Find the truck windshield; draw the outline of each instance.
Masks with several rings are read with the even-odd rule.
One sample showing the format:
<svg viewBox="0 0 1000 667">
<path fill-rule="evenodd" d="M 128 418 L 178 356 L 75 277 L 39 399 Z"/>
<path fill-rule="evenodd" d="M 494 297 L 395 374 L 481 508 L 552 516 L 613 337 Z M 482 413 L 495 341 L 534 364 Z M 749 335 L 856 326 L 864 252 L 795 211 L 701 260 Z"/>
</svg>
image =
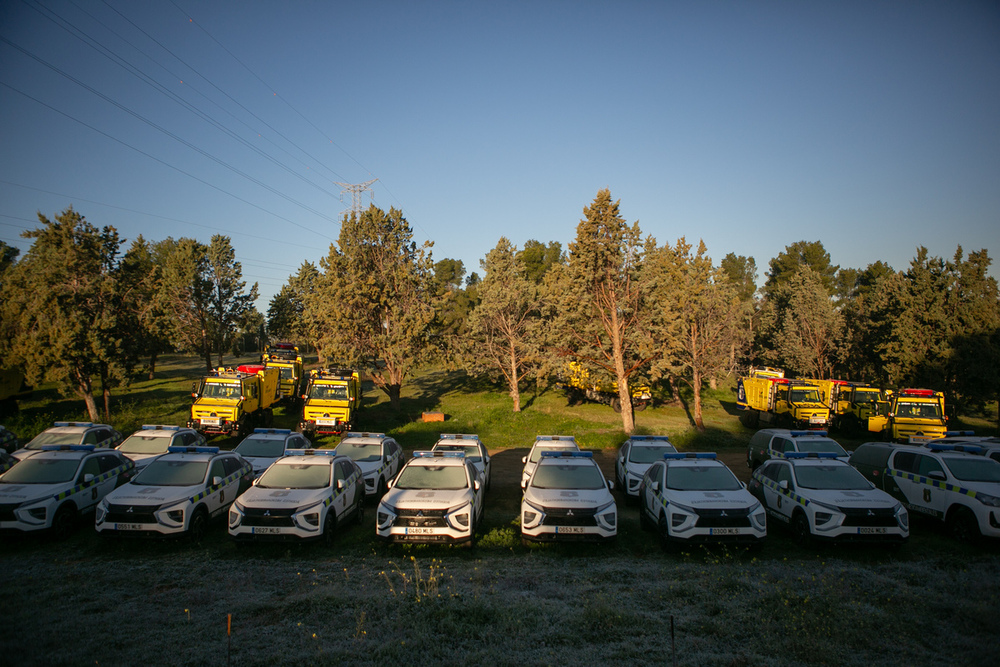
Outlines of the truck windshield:
<svg viewBox="0 0 1000 667">
<path fill-rule="evenodd" d="M 673 490 L 686 491 L 729 491 L 738 490 L 743 487 L 733 473 L 723 466 L 667 466 L 666 487 Z"/>
<path fill-rule="evenodd" d="M 153 460 L 131 483 L 136 485 L 159 486 L 193 486 L 204 482 L 208 461 L 164 460 Z"/>
<path fill-rule="evenodd" d="M 310 387 L 308 399 L 327 400 L 348 400 L 348 390 L 346 385 L 323 385 L 315 384 Z"/>
<path fill-rule="evenodd" d="M 537 467 L 530 484 L 533 488 L 550 489 L 570 489 L 593 490 L 600 489 L 605 486 L 605 481 L 599 469 L 594 464 L 572 465 L 545 464 Z"/>
<path fill-rule="evenodd" d="M 0 480 L 6 484 L 51 484 L 72 481 L 80 464 L 80 459 L 66 459 L 36 458 L 37 455 L 17 464 L 4 474 Z"/>
<path fill-rule="evenodd" d="M 469 487 L 468 483 L 465 466 L 451 465 L 445 466 L 423 465 L 408 465 L 401 472 L 395 486 L 397 488 L 415 490 L 423 489 L 446 490 L 455 490 Z"/>
<path fill-rule="evenodd" d="M 941 419 L 941 414 L 940 405 L 936 402 L 931 403 L 913 402 L 901 402 L 897 403 L 896 412 L 896 417 L 922 419 Z"/>
<path fill-rule="evenodd" d="M 870 484 L 860 472 L 847 465 L 804 465 L 795 467 L 795 475 L 798 485 L 804 488 L 822 490 L 867 490 L 872 488 Z"/>
<path fill-rule="evenodd" d="M 334 466 L 315 464 L 280 464 L 273 465 L 262 475 L 257 484 L 257 488 L 312 489 L 318 489 L 330 486 L 331 482 L 331 472 Z"/>
<path fill-rule="evenodd" d="M 290 380 L 294 378 L 294 369 L 290 367 L 279 367 L 279 378 L 283 380 Z"/>
<path fill-rule="evenodd" d="M 818 389 L 795 388 L 789 391 L 789 402 L 794 403 L 802 403 L 807 402 L 818 403 L 820 402 L 820 398 Z"/>
<path fill-rule="evenodd" d="M 212 383 L 206 383 L 203 388 L 202 396 L 209 398 L 219 398 L 238 399 L 240 395 L 240 386 L 236 384 Z"/>
</svg>

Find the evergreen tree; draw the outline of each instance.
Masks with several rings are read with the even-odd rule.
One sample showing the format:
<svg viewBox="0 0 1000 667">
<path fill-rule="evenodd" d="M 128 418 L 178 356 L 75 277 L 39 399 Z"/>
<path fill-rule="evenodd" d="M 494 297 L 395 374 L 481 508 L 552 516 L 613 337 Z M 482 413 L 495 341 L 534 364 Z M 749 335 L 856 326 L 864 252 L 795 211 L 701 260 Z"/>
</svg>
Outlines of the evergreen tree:
<svg viewBox="0 0 1000 667">
<path fill-rule="evenodd" d="M 218 356 L 218 365 L 222 366 L 224 353 L 233 347 L 238 330 L 250 313 L 254 310 L 254 303 L 258 295 L 258 286 L 255 281 L 249 292 L 244 292 L 247 283 L 242 280 L 242 272 L 241 263 L 237 261 L 229 237 L 214 234 L 206 254 L 206 271 L 205 278 L 209 288 L 209 293 L 207 313 L 213 324 L 211 328 L 214 345 Z"/>
<path fill-rule="evenodd" d="M 777 287 L 786 282 L 798 273 L 799 268 L 805 266 L 812 269 L 828 294 L 834 295 L 836 291 L 836 276 L 840 266 L 831 265 L 831 258 L 820 241 L 812 242 L 800 241 L 787 246 L 784 251 L 770 261 L 766 280 L 762 290 L 768 297 Z"/>
</svg>

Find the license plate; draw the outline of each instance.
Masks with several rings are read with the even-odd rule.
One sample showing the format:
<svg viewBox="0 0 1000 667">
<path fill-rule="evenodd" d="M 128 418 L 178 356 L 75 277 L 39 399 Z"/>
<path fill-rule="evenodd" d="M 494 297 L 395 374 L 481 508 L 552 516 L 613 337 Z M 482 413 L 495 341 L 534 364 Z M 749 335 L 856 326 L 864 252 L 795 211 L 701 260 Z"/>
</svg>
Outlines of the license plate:
<svg viewBox="0 0 1000 667">
<path fill-rule="evenodd" d="M 407 535 L 426 535 L 433 534 L 434 530 L 432 528 L 418 527 L 409 527 L 405 530 Z"/>
<path fill-rule="evenodd" d="M 887 532 L 887 528 L 883 527 L 860 527 L 859 530 L 859 534 L 884 534 Z"/>
<path fill-rule="evenodd" d="M 254 527 L 252 530 L 252 534 L 269 535 L 274 535 L 281 534 L 281 529 L 274 527 Z"/>
<path fill-rule="evenodd" d="M 129 531 L 136 531 L 143 530 L 143 524 L 133 523 L 118 523 L 114 525 L 116 530 Z"/>
<path fill-rule="evenodd" d="M 710 535 L 740 535 L 740 529 L 736 528 L 715 528 L 710 530 Z"/>
<path fill-rule="evenodd" d="M 585 529 L 582 527 L 573 527 L 575 526 L 566 527 L 556 526 L 556 533 L 573 534 L 581 534 L 585 533 Z"/>
<path fill-rule="evenodd" d="M 819 423 L 821 423 L 820 424 L 825 422 L 824 418 L 820 416 L 814 416 L 810 418 L 810 423 L 814 424 Z"/>
<path fill-rule="evenodd" d="M 317 419 L 316 422 L 319 425 L 336 425 L 336 420 L 326 419 Z"/>
<path fill-rule="evenodd" d="M 215 425 L 215 426 L 219 425 L 220 421 L 219 419 L 208 419 L 204 418 L 200 420 L 203 425 Z"/>
</svg>

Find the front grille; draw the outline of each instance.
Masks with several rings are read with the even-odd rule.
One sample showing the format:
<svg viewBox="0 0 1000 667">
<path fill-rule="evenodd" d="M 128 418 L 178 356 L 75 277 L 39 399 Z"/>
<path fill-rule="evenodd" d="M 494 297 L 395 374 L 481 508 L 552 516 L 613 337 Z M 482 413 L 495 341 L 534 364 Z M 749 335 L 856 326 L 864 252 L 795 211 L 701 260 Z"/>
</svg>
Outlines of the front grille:
<svg viewBox="0 0 1000 667">
<path fill-rule="evenodd" d="M 276 509 L 262 508 L 244 508 L 244 518 L 241 525 L 253 527 L 294 527 L 294 523 L 291 517 L 296 512 L 295 508 L 288 509 L 280 508 Z"/>
<path fill-rule="evenodd" d="M 596 526 L 596 508 L 545 508 L 545 517 L 541 525 L 552 526 Z"/>
<path fill-rule="evenodd" d="M 844 526 L 865 527 L 895 527 L 897 523 L 895 516 L 895 510 L 891 508 L 877 508 L 879 509 L 855 508 L 840 508 L 840 511 L 845 514 Z"/>
<path fill-rule="evenodd" d="M 749 527 L 750 523 L 749 508 L 738 508 L 736 509 L 696 509 L 695 511 L 698 516 L 697 527 L 704 528 L 745 527 Z"/>
<path fill-rule="evenodd" d="M 154 513 L 157 508 L 156 506 L 141 506 L 122 504 L 111 504 L 106 515 L 105 522 L 122 523 L 157 524 Z"/>
<path fill-rule="evenodd" d="M 444 528 L 448 527 L 445 517 L 447 510 L 439 509 L 400 509 L 394 522 L 393 525 L 403 527 L 425 527 Z"/>
<path fill-rule="evenodd" d="M 14 511 L 20 504 L 5 504 L 0 506 L 0 521 L 10 522 L 16 520 L 14 513 Z"/>
</svg>

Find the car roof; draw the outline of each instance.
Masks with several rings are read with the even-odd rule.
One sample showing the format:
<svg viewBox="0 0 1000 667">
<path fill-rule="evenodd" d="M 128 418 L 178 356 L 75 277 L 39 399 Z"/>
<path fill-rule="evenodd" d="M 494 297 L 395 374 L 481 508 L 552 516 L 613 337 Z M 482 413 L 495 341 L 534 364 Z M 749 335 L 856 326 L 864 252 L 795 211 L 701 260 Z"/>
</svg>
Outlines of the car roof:
<svg viewBox="0 0 1000 667">
<path fill-rule="evenodd" d="M 157 460 L 196 460 L 209 461 L 215 458 L 227 455 L 239 455 L 230 451 L 196 451 L 198 450 L 206 450 L 217 449 L 210 447 L 187 447 L 183 449 L 194 449 L 195 451 L 170 451 L 157 457 Z"/>
<path fill-rule="evenodd" d="M 629 439 L 633 447 L 642 446 L 661 446 L 668 445 L 672 447 L 676 447 L 674 445 L 667 436 L 632 436 Z"/>
<path fill-rule="evenodd" d="M 465 457 L 441 456 L 415 456 L 408 460 L 406 465 L 443 466 L 464 466 L 466 462 Z"/>
<path fill-rule="evenodd" d="M 666 465 L 671 466 L 702 467 L 706 466 L 727 467 L 722 461 L 714 458 L 683 458 L 681 459 L 664 459 Z"/>
<path fill-rule="evenodd" d="M 564 457 L 560 456 L 546 457 L 544 456 L 538 460 L 538 465 L 593 465 L 599 467 L 596 461 L 591 457 Z"/>
<path fill-rule="evenodd" d="M 115 450 L 108 448 L 97 448 L 90 445 L 81 445 L 77 446 L 65 446 L 73 449 L 40 449 L 29 458 L 40 458 L 44 459 L 57 458 L 68 458 L 81 460 L 86 457 L 95 454 L 114 452 L 117 455 L 121 455 Z"/>
<path fill-rule="evenodd" d="M 833 457 L 817 457 L 813 456 L 802 458 L 788 457 L 787 455 L 783 457 L 776 457 L 772 459 L 779 461 L 786 460 L 794 466 L 806 465 L 818 466 L 831 465 L 838 465 L 851 467 L 848 463 Z"/>
<path fill-rule="evenodd" d="M 342 438 L 340 444 L 342 444 L 348 441 L 359 444 L 380 444 L 384 441 L 392 438 L 383 433 L 353 432 L 346 432 Z"/>
</svg>

